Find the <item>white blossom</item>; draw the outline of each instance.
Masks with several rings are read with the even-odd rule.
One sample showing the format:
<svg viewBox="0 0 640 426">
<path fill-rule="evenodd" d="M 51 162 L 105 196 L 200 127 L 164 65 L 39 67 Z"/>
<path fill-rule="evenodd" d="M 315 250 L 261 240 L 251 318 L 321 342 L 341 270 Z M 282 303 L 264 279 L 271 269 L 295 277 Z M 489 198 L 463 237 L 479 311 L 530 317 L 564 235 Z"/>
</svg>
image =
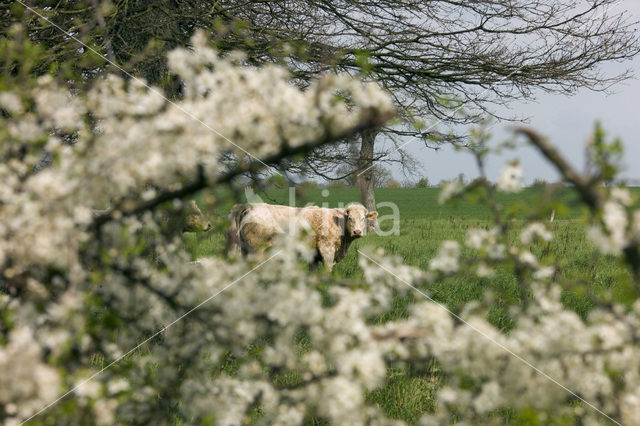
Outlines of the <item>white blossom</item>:
<svg viewBox="0 0 640 426">
<path fill-rule="evenodd" d="M 117 394 L 121 392 L 125 391 L 129 389 L 129 383 L 123 378 L 118 378 L 109 382 L 107 386 L 108 392 L 111 394 Z"/>
<path fill-rule="evenodd" d="M 3 91 L 4 92 L 0 92 L 0 107 L 6 110 L 11 113 L 19 113 L 23 112 L 23 108 L 21 99 L 16 93 Z"/>
<path fill-rule="evenodd" d="M 9 335 L 8 343 L 0 348 L 0 406 L 9 406 L 8 415 L 15 420 L 21 420 L 28 417 L 56 398 L 60 390 L 60 378 L 55 369 L 43 363 L 41 359 L 42 348 L 36 341 L 32 330 L 27 327 L 20 327 L 13 330 Z"/>
<path fill-rule="evenodd" d="M 631 205 L 631 196 L 629 190 L 625 188 L 615 187 L 610 189 L 610 196 L 611 200 L 622 205 L 627 206 Z"/>
<path fill-rule="evenodd" d="M 545 280 L 550 278 L 554 275 L 555 271 L 555 268 L 551 266 L 545 266 L 543 267 L 538 267 L 533 274 L 534 279 L 539 280 Z"/>
<path fill-rule="evenodd" d="M 520 239 L 522 243 L 526 245 L 530 244 L 537 238 L 547 242 L 553 238 L 553 234 L 541 223 L 537 222 L 534 222 L 529 224 L 524 227 L 520 234 Z"/>
<path fill-rule="evenodd" d="M 522 169 L 517 161 L 516 163 L 512 163 L 503 168 L 503 169 L 497 183 L 497 189 L 507 192 L 519 192 L 522 188 L 522 181 L 523 173 Z"/>
<path fill-rule="evenodd" d="M 457 241 L 450 240 L 443 242 L 437 256 L 429 261 L 429 266 L 430 270 L 440 272 L 447 274 L 453 273 L 458 270 L 458 261 L 460 253 L 460 247 Z"/>
<path fill-rule="evenodd" d="M 537 259 L 534 254 L 529 251 L 525 250 L 523 250 L 519 253 L 518 257 L 520 262 L 534 268 L 538 266 L 538 262 Z"/>
<path fill-rule="evenodd" d="M 363 424 L 363 420 L 360 408 L 364 401 L 362 391 L 357 384 L 343 377 L 336 377 L 338 378 L 328 379 L 322 384 L 322 391 L 318 407 L 321 414 L 327 417 L 333 424 Z"/>
<path fill-rule="evenodd" d="M 447 181 L 442 184 L 442 188 L 439 194 L 438 199 L 439 204 L 443 204 L 455 196 L 460 194 L 463 190 L 464 186 L 461 181 L 456 179 L 456 180 Z"/>
<path fill-rule="evenodd" d="M 628 216 L 624 206 L 614 201 L 610 200 L 604 203 L 602 218 L 604 228 L 593 226 L 589 228 L 588 233 L 589 238 L 593 241 L 601 252 L 611 254 L 620 254 L 629 242 L 629 237 L 627 234 Z"/>
<path fill-rule="evenodd" d="M 477 276 L 483 278 L 494 276 L 495 272 L 492 268 L 490 268 L 486 263 L 482 262 L 478 264 L 476 271 Z"/>
</svg>

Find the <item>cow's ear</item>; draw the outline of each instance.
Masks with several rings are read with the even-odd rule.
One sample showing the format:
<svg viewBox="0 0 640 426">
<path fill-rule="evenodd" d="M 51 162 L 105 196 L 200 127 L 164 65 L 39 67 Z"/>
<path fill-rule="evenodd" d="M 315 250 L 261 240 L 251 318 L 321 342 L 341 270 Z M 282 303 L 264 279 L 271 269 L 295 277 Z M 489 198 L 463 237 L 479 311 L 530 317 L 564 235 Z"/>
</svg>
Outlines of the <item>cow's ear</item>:
<svg viewBox="0 0 640 426">
<path fill-rule="evenodd" d="M 375 219 L 378 215 L 377 211 L 372 211 L 374 212 L 368 212 L 367 216 L 365 216 L 369 219 Z"/>
<path fill-rule="evenodd" d="M 334 223 L 340 227 L 340 228 L 344 228 L 345 222 L 345 216 L 343 215 L 334 215 L 333 217 Z"/>
</svg>

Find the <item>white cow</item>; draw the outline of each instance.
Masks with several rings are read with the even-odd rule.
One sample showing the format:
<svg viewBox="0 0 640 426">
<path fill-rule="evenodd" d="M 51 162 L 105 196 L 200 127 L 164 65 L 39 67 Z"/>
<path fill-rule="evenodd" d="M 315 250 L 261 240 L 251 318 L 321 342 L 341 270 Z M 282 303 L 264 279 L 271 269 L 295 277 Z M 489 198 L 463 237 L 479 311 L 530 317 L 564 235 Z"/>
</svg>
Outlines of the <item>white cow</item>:
<svg viewBox="0 0 640 426">
<path fill-rule="evenodd" d="M 231 224 L 227 232 L 228 246 L 231 253 L 241 252 L 244 256 L 252 252 L 261 251 L 271 246 L 276 235 L 287 233 L 296 234 L 300 232 L 308 232 L 312 243 L 317 252 L 315 261 L 322 260 L 327 270 L 331 271 L 334 265 L 345 257 L 351 242 L 365 234 L 369 228 L 369 221 L 377 218 L 377 211 L 369 212 L 362 204 L 353 204 L 345 208 L 336 208 L 332 209 L 315 207 L 296 208 L 286 206 L 261 203 L 257 204 L 242 204 L 234 206 L 229 215 Z"/>
</svg>

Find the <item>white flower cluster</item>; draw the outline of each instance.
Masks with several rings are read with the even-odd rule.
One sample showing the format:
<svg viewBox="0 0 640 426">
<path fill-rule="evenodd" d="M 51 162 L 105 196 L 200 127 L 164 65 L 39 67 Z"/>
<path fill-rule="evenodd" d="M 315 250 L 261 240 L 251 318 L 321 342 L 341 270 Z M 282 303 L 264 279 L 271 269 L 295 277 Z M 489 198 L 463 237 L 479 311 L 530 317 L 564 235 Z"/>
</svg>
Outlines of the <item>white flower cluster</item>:
<svg viewBox="0 0 640 426">
<path fill-rule="evenodd" d="M 629 312 L 618 306 L 614 312 L 594 309 L 585 323 L 575 312 L 566 310 L 560 301 L 561 287 L 532 284 L 533 298 L 527 310 L 518 313 L 516 327 L 506 336 L 489 323 L 482 311 L 465 315 L 463 324 L 456 321 L 442 306 L 426 301 L 414 305 L 408 320 L 388 323 L 380 327 L 379 335 L 402 337 L 403 343 L 394 342 L 387 347 L 403 360 L 436 358 L 448 381 L 438 392 L 438 408 L 436 414 L 424 416 L 420 424 L 443 424 L 453 420 L 476 424 L 490 421 L 499 409 L 536 410 L 539 416 L 548 420 L 577 417 L 588 423 L 602 420 L 602 414 L 588 407 L 569 403 L 567 390 L 553 382 L 549 377 L 578 394 L 606 415 L 613 416 L 624 424 L 637 424 L 640 420 L 640 351 L 634 343 L 640 323 L 640 303 L 636 302 Z"/>
<path fill-rule="evenodd" d="M 458 262 L 460 255 L 460 244 L 456 241 L 449 240 L 443 242 L 436 257 L 430 260 L 429 264 L 429 268 L 431 271 L 438 272 L 445 274 L 451 274 L 457 272 L 459 267 Z"/>
<path fill-rule="evenodd" d="M 520 233 L 520 239 L 523 244 L 528 245 L 535 241 L 538 238 L 543 241 L 548 242 L 552 240 L 553 236 L 551 232 L 540 222 L 533 222 L 528 224 L 524 227 Z"/>
<path fill-rule="evenodd" d="M 471 423 L 486 422 L 497 409 L 509 407 L 518 410 L 532 409 L 551 422 L 564 416 L 578 416 L 586 422 L 598 423 L 604 416 L 588 407 L 567 405 L 567 391 L 550 380 L 547 375 L 591 403 L 608 415 L 616 417 L 622 424 L 636 424 L 640 419 L 638 385 L 639 352 L 633 341 L 639 318 L 637 305 L 631 313 L 617 316 L 606 312 L 594 311 L 586 323 L 575 313 L 564 309 L 561 304 L 559 287 L 534 287 L 535 293 L 534 304 L 528 313 L 520 318 L 516 328 L 507 335 L 497 332 L 483 317 L 471 316 L 465 319 L 466 323 L 455 327 L 452 321 L 441 326 L 449 332 L 436 332 L 430 327 L 424 328 L 430 337 L 428 347 L 417 343 L 414 350 L 422 354 L 431 353 L 440 361 L 443 369 L 458 377 L 439 391 L 439 410 L 435 416 L 424 416 L 422 424 L 439 424 L 450 420 L 450 413 L 455 413 L 458 421 L 465 420 Z"/>
<path fill-rule="evenodd" d="M 258 69 L 241 65 L 237 54 L 222 59 L 199 32 L 193 39 L 194 50 L 175 50 L 169 57 L 170 68 L 183 79 L 185 98 L 171 103 L 157 90 L 136 79 L 126 81 L 113 75 L 102 79 L 87 94 L 72 94 L 47 77 L 42 77 L 31 91 L 0 92 L 0 350 L 0 423 L 21 422 L 64 392 L 61 384 L 81 383 L 95 367 L 116 359 L 187 310 L 248 271 L 248 264 L 217 261 L 191 264 L 181 244 L 164 237 L 158 218 L 148 212 L 136 217 L 123 217 L 118 208 L 125 209 L 194 180 L 202 168 L 211 183 L 226 170 L 221 154 L 252 155 L 255 161 L 307 144 L 314 145 L 353 132 L 352 127 L 379 124 L 395 112 L 390 96 L 379 87 L 342 74 L 326 75 L 302 91 L 291 83 L 285 69 L 274 65 Z M 146 354 L 134 354 L 131 362 L 114 365 L 100 380 L 87 382 L 75 393 L 77 413 L 66 413 L 56 405 L 42 414 L 55 423 L 68 423 L 92 415 L 97 423 L 113 424 L 115 420 L 167 423 L 167 411 L 152 410 L 162 386 L 175 390 L 174 398 L 192 398 L 199 386 L 207 390 L 202 407 L 194 403 L 193 416 L 209 419 L 217 401 L 224 407 L 231 394 L 239 405 L 254 397 L 267 407 L 269 389 L 278 398 L 274 384 L 264 377 L 262 388 L 245 379 L 258 373 L 247 367 L 236 381 L 211 382 L 205 374 L 227 349 L 238 355 L 271 329 L 277 343 L 264 354 L 283 368 L 312 365 L 319 381 L 329 370 L 335 376 L 335 365 L 352 365 L 339 375 L 358 378 L 358 394 L 380 383 L 386 372 L 377 352 L 352 346 L 354 329 L 360 327 L 359 337 L 366 338 L 367 326 L 356 309 L 354 322 L 335 323 L 336 334 L 343 333 L 346 349 L 301 361 L 293 339 L 301 326 L 320 332 L 327 315 L 319 293 L 306 283 L 307 274 L 299 273 L 298 254 L 310 257 L 309 248 L 298 244 L 297 250 L 273 260 L 260 279 L 267 291 L 257 291 L 252 280 L 224 291 L 213 305 L 199 309 L 190 319 L 161 335 L 165 344 Z M 275 405 L 273 418 L 298 424 L 306 410 L 295 404 Z M 91 228 L 95 210 L 111 205 L 113 219 L 98 230 Z M 194 357 L 204 349 L 209 353 L 208 361 L 194 362 Z M 222 408 L 215 413 L 218 422 L 240 423 L 224 418 Z M 362 369 L 351 349 L 369 360 Z M 160 366 L 153 376 L 155 388 L 149 387 L 151 366 Z M 245 414 L 230 409 L 228 416 L 233 419 Z M 326 415 L 346 415 L 332 409 Z M 349 306 L 339 305 L 339 316 Z M 371 374 L 366 365 L 377 366 Z"/>
<path fill-rule="evenodd" d="M 389 344 L 376 336 L 377 329 L 368 325 L 368 318 L 378 312 L 376 300 L 381 298 L 373 292 L 339 287 L 332 288 L 329 293 L 334 303 L 324 307 L 317 278 L 296 265 L 297 254 L 289 250 L 283 250 L 249 277 L 234 284 L 209 301 L 202 309 L 202 318 L 206 318 L 206 324 L 191 324 L 190 328 L 177 331 L 168 329 L 162 346 L 145 357 L 145 362 L 161 365 L 171 362 L 165 357 L 178 357 L 193 350 L 193 344 L 204 349 L 207 356 L 190 361 L 187 380 L 181 385 L 181 395 L 187 402 L 185 412 L 194 421 L 214 417 L 217 424 L 239 424 L 246 420 L 252 406 L 260 404 L 262 421 L 280 424 L 301 424 L 307 415 L 323 417 L 335 423 L 362 423 L 368 420 L 385 418 L 378 410 L 365 404 L 365 393 L 379 386 L 386 376 L 385 347 Z M 181 303 L 196 303 L 220 290 L 224 283 L 233 281 L 248 266 L 239 262 L 234 265 L 215 259 L 203 259 L 190 265 L 192 277 L 187 283 L 183 283 Z M 233 378 L 224 374 L 215 380 L 199 372 L 220 361 L 222 355 L 221 346 L 235 354 L 241 364 Z M 245 358 L 246 347 L 262 341 L 260 353 L 250 359 Z M 296 342 L 304 329 L 308 342 L 303 349 Z M 288 373 L 282 377 L 272 372 Z M 274 250 L 281 250 L 281 241 Z M 266 342 L 263 336 L 273 336 Z M 168 371 L 167 381 L 173 379 Z"/>
<path fill-rule="evenodd" d="M 491 260 L 502 260 L 505 256 L 506 246 L 499 238 L 500 234 L 498 228 L 493 228 L 489 229 L 472 229 L 468 230 L 466 244 L 470 248 L 480 251 L 484 254 Z"/>
<path fill-rule="evenodd" d="M 463 183 L 458 179 L 453 180 L 444 182 L 442 185 L 442 188 L 439 194 L 438 199 L 439 204 L 443 204 L 452 198 L 458 195 L 463 191 L 464 187 Z"/>
<path fill-rule="evenodd" d="M 550 266 L 541 265 L 535 255 L 526 249 L 515 246 L 509 245 L 504 237 L 501 236 L 499 228 L 495 227 L 490 229 L 472 229 L 468 230 L 466 243 L 467 247 L 477 251 L 480 257 L 476 270 L 476 275 L 480 277 L 489 277 L 493 275 L 495 271 L 489 265 L 502 261 L 509 255 L 523 266 L 530 269 L 533 277 L 537 280 L 548 280 L 554 273 L 556 269 Z M 537 239 L 548 242 L 553 238 L 553 234 L 542 224 L 538 222 L 533 222 L 524 226 L 520 233 L 520 240 L 522 244 L 529 245 Z"/>
<path fill-rule="evenodd" d="M 13 330 L 9 335 L 7 344 L 0 348 L 0 408 L 5 414 L 5 425 L 16 425 L 56 398 L 60 391 L 60 378 L 55 369 L 42 363 L 42 348 L 34 338 L 33 331 L 27 327 L 21 327 Z"/>
<path fill-rule="evenodd" d="M 360 117 L 359 112 L 368 110 L 389 111 L 393 109 L 391 98 L 376 85 L 363 83 L 344 74 L 331 74 L 311 83 L 307 90 L 301 91 L 289 81 L 287 72 L 284 68 L 274 65 L 268 65 L 258 69 L 234 66 L 234 62 L 240 62 L 238 55 L 226 60 L 221 59 L 216 51 L 208 47 L 204 33 L 199 32 L 192 38 L 193 50 L 176 49 L 169 54 L 169 68 L 185 81 L 185 100 L 179 107 L 206 124 L 205 128 L 194 126 L 182 112 L 171 110 L 171 114 L 181 115 L 182 120 L 173 126 L 188 125 L 196 131 L 195 138 L 204 138 L 203 143 L 211 138 L 209 127 L 224 135 L 254 155 L 261 157 L 276 153 L 284 143 L 293 147 L 337 134 L 355 124 Z M 349 96 L 354 104 L 353 110 L 336 97 L 337 91 Z M 218 144 L 220 148 L 235 149 L 226 138 L 221 138 Z M 239 116 L 244 123 L 238 127 Z M 167 131 L 173 130 L 168 126 Z"/>
<path fill-rule="evenodd" d="M 522 190 L 522 184 L 523 172 L 521 166 L 516 162 L 510 164 L 503 168 L 503 169 L 497 183 L 497 189 L 507 192 L 518 192 Z"/>
<path fill-rule="evenodd" d="M 588 230 L 588 235 L 602 253 L 611 254 L 619 254 L 632 242 L 640 242 L 640 209 L 631 212 L 629 208 L 632 203 L 631 195 L 627 189 L 621 188 L 612 188 L 609 193 L 609 198 L 604 204 L 602 210 L 602 226 L 593 226 Z"/>
</svg>

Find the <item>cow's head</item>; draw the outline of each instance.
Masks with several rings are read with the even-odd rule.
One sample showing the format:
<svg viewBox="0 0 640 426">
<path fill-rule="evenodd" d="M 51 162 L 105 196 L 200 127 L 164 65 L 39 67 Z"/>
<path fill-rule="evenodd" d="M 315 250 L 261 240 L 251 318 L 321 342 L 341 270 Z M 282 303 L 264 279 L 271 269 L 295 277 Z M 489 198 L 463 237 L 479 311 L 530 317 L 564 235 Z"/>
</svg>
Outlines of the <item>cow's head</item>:
<svg viewBox="0 0 640 426">
<path fill-rule="evenodd" d="M 345 233 L 352 237 L 358 238 L 365 234 L 369 229 L 369 221 L 374 219 L 378 216 L 376 211 L 369 212 L 362 204 L 353 204 L 344 209 L 345 227 Z"/>
<path fill-rule="evenodd" d="M 195 201 L 191 200 L 185 208 L 184 212 L 185 216 L 183 226 L 183 232 L 200 232 L 209 230 L 212 226 L 209 220 L 196 205 Z"/>
</svg>

